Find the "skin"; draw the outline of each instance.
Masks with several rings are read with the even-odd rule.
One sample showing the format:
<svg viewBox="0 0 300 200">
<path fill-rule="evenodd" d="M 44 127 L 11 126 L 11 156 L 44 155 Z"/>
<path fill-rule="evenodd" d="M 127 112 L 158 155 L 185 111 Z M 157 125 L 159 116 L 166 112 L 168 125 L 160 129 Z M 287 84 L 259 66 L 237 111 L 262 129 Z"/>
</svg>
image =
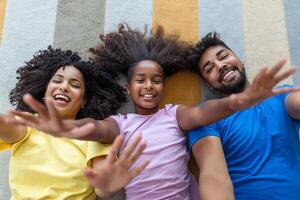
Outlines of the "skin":
<svg viewBox="0 0 300 200">
<path fill-rule="evenodd" d="M 93 186 L 97 187 L 95 191 L 97 195 L 104 198 L 108 197 L 113 193 L 119 190 L 123 187 L 133 178 L 138 174 L 148 165 L 149 161 L 145 160 L 142 164 L 128 171 L 134 161 L 138 158 L 145 148 L 146 144 L 145 141 L 141 141 L 141 136 L 139 135 L 134 140 L 125 150 L 123 154 L 119 156 L 119 159 L 115 159 L 118 155 L 124 140 L 122 136 L 117 137 L 111 148 L 110 152 L 107 157 L 103 156 L 97 157 L 92 160 L 93 168 L 89 168 L 85 170 L 85 175 Z M 52 109 L 55 109 L 56 115 L 62 119 L 75 119 L 78 112 L 86 102 L 85 97 L 84 78 L 79 70 L 72 66 L 66 66 L 57 70 L 57 71 L 50 80 L 45 93 L 45 102 L 52 102 Z M 26 128 L 22 123 L 12 127 L 8 122 L 15 119 L 14 117 L 7 115 L 0 115 L 0 138 L 8 143 L 15 143 L 24 137 L 26 133 Z M 33 120 L 38 120 L 38 118 L 30 114 L 22 113 L 24 115 Z M 58 99 L 56 95 L 64 95 L 63 99 Z M 44 117 L 46 117 L 43 113 L 38 113 Z M 40 102 L 39 107 L 43 106 Z"/>
<path fill-rule="evenodd" d="M 135 113 L 143 115 L 150 115 L 156 113 L 159 109 L 159 103 L 163 96 L 163 72 L 160 66 L 156 62 L 149 60 L 139 62 L 136 67 L 130 82 L 127 86 L 127 90 L 129 95 L 132 99 L 134 103 L 135 109 Z"/>
<path fill-rule="evenodd" d="M 194 144 L 192 150 L 200 171 L 199 180 L 201 187 L 199 187 L 201 199 L 234 199 L 234 195 L 232 183 L 229 176 L 221 141 L 219 137 L 210 136 L 203 139 Z M 243 71 L 244 65 L 236 55 L 230 50 L 222 46 L 219 45 L 213 46 L 207 49 L 201 57 L 199 64 L 199 70 L 208 86 L 212 89 L 218 88 L 222 85 L 226 86 L 235 85 L 240 78 L 241 74 L 240 72 Z M 285 60 L 281 60 L 272 68 L 267 68 L 263 66 L 262 70 L 266 76 L 260 83 L 272 88 L 275 82 L 283 79 L 288 74 L 279 74 L 277 70 L 285 63 Z M 300 92 L 296 90 L 294 92 L 289 94 L 285 102 L 288 113 L 296 119 L 300 119 Z M 250 85 L 247 79 L 244 86 L 241 90 L 242 91 L 248 90 L 255 83 L 255 79 L 252 85 Z M 229 66 L 236 66 L 237 68 L 231 72 L 227 71 L 228 75 L 224 75 L 224 71 Z M 225 97 L 231 94 L 222 93 Z M 217 193 L 214 188 L 219 188 Z M 227 77 L 226 79 L 222 79 L 222 77 Z M 289 71 L 293 71 L 292 67 Z M 269 80 L 265 79 L 269 77 Z"/>
<path fill-rule="evenodd" d="M 294 70 L 289 70 L 279 73 L 284 64 L 283 60 L 270 69 L 264 68 L 258 73 L 253 82 L 253 84 L 240 93 L 231 95 L 221 99 L 206 101 L 203 106 L 195 106 L 195 107 L 180 105 L 177 110 L 177 121 L 180 128 L 185 131 L 191 130 L 200 126 L 206 125 L 219 120 L 235 112 L 256 104 L 265 99 L 277 94 L 296 91 L 299 88 L 283 88 L 274 90 L 273 87 L 280 81 L 294 73 Z M 66 137 L 84 140 L 92 140 L 104 142 L 116 137 L 120 131 L 117 122 L 109 117 L 103 120 L 86 119 L 78 120 L 65 120 L 61 119 L 51 100 L 46 100 L 46 105 L 42 104 L 29 95 L 25 95 L 23 100 L 34 110 L 39 114 L 38 118 L 33 118 L 16 111 L 10 112 L 22 118 L 21 120 L 16 120 L 9 122 L 12 124 L 20 124 L 32 126 L 45 132 L 58 137 Z M 158 110 L 158 106 L 162 96 L 163 83 L 161 80 L 163 76 L 161 67 L 153 61 L 145 60 L 140 62 L 135 66 L 132 77 L 128 85 L 128 90 L 129 94 L 133 100 L 134 106 L 137 114 L 146 115 L 155 114 Z M 197 153 L 196 158 L 198 164 L 206 166 L 204 170 L 209 169 L 209 166 L 213 166 L 214 162 L 222 166 L 226 166 L 224 155 L 220 162 L 216 160 L 203 160 Z M 222 195 L 228 199 L 232 199 L 233 195 L 232 186 L 229 177 L 225 181 L 221 180 L 218 184 L 221 188 L 226 185 L 222 191 L 229 192 Z M 221 199 L 221 195 L 213 194 L 213 196 L 205 195 L 205 191 L 199 195 L 205 199 Z M 224 170 L 220 172 L 220 176 L 224 177 L 228 177 L 228 173 L 225 167 L 219 167 Z M 201 150 L 207 154 L 212 156 L 209 145 Z M 208 173 L 204 176 L 199 176 L 201 183 L 203 178 L 207 180 L 211 173 Z M 214 153 L 214 154 L 221 158 L 223 156 L 218 153 L 223 152 L 221 148 Z M 95 185 L 101 184 L 100 178 L 93 183 Z M 211 187 L 207 186 L 205 190 L 207 190 Z"/>
</svg>

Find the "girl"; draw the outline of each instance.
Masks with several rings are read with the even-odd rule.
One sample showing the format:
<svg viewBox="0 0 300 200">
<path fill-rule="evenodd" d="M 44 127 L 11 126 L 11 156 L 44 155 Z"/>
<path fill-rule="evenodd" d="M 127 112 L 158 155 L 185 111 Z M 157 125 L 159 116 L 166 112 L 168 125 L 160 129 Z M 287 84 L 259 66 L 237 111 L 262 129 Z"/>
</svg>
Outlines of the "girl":
<svg viewBox="0 0 300 200">
<path fill-rule="evenodd" d="M 134 176 L 146 166 L 146 162 L 129 173 L 128 168 L 131 164 L 128 159 L 135 161 L 145 146 L 143 142 L 134 154 L 135 147 L 141 142 L 138 136 L 127 150 L 126 154 L 131 154 L 136 157 L 125 157 L 121 155 L 119 160 L 114 159 L 124 139 L 118 138 L 112 147 L 112 151 L 105 161 L 104 157 L 108 154 L 109 146 L 95 142 L 90 142 L 54 137 L 30 127 L 8 125 L 7 122 L 13 117 L 6 115 L 0 115 L 0 150 L 10 147 L 11 151 L 9 182 L 11 187 L 12 199 L 95 199 L 95 193 L 93 188 L 84 176 L 83 170 L 89 165 L 101 171 L 108 167 L 114 170 L 104 186 L 96 191 L 100 195 L 104 197 L 121 188 Z M 75 53 L 71 51 L 64 51 L 50 47 L 46 50 L 42 51 L 22 67 L 17 70 L 18 80 L 16 87 L 10 92 L 10 102 L 20 110 L 25 111 L 27 116 L 35 118 L 33 110 L 22 101 L 22 96 L 26 93 L 30 93 L 41 103 L 46 99 L 52 99 L 58 116 L 63 119 L 79 119 L 87 117 L 102 119 L 114 113 L 126 99 L 122 91 L 122 87 L 115 82 L 112 75 L 104 71 L 93 62 L 85 62 Z M 88 168 L 87 175 L 91 174 L 92 170 Z M 111 143 L 112 139 L 108 137 L 106 141 Z M 121 171 L 123 176 L 119 175 Z"/>
<path fill-rule="evenodd" d="M 222 99 L 209 101 L 200 106 L 193 107 L 181 105 L 167 105 L 159 110 L 159 104 L 163 95 L 164 78 L 175 72 L 185 64 L 185 57 L 189 50 L 189 46 L 174 36 L 165 36 L 163 30 L 160 26 L 148 39 L 145 33 L 130 29 L 127 25 L 120 25 L 118 31 L 100 37 L 103 44 L 92 50 L 96 62 L 115 72 L 121 72 L 127 76 L 127 91 L 134 104 L 135 113 L 114 115 L 103 120 L 88 119 L 76 121 L 65 121 L 56 116 L 57 111 L 53 108 L 53 101 L 47 101 L 46 108 L 30 96 L 25 96 L 24 101 L 39 113 L 38 121 L 18 112 L 12 112 L 24 119 L 17 123 L 23 123 L 46 131 L 52 135 L 89 140 L 96 140 L 105 141 L 110 137 L 115 137 L 120 133 L 126 138 L 121 151 L 131 142 L 136 134 L 140 132 L 147 140 L 148 146 L 137 161 L 133 165 L 133 167 L 139 166 L 144 158 L 152 161 L 147 168 L 136 177 L 126 186 L 126 197 L 130 200 L 148 200 L 173 199 L 188 200 L 192 198 L 189 192 L 190 180 L 187 167 L 188 155 L 186 148 L 186 138 L 184 132 L 218 120 L 234 112 L 254 104 L 277 93 L 287 92 L 287 89 L 271 90 L 277 82 L 272 80 L 283 64 L 279 64 L 271 69 L 274 73 L 269 73 L 265 68 L 260 72 L 249 89 L 241 93 Z M 103 181 L 96 173 L 89 178 L 93 185 L 97 188 Z M 280 80 L 292 74 L 293 69 L 283 73 Z M 43 118 L 47 114 L 51 118 Z"/>
</svg>

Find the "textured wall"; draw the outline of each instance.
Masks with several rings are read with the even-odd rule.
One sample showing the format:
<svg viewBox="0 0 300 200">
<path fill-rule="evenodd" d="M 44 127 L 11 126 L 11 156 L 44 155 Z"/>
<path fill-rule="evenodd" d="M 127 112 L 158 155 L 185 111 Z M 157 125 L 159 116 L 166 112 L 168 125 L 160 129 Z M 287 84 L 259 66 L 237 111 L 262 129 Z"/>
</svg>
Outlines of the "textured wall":
<svg viewBox="0 0 300 200">
<path fill-rule="evenodd" d="M 300 65 L 300 0 L 267 0 L 263 1 L 255 0 L 217 0 L 213 1 L 205 0 L 190 0 L 186 1 L 178 0 L 50 0 L 46 1 L 32 0 L 0 0 L 0 64 L 1 68 L 0 79 L 0 112 L 3 113 L 10 106 L 8 100 L 8 93 L 15 83 L 15 71 L 39 49 L 44 49 L 49 45 L 77 51 L 86 58 L 88 57 L 87 49 L 96 45 L 99 41 L 98 37 L 99 33 L 112 31 L 116 29 L 118 23 L 127 22 L 133 27 L 143 29 L 146 23 L 150 28 L 160 24 L 164 26 L 167 32 L 176 32 L 181 34 L 181 38 L 190 41 L 196 41 L 210 31 L 217 31 L 228 44 L 246 64 L 247 72 L 251 79 L 262 64 L 273 64 L 281 57 L 287 57 L 289 65 Z M 166 93 L 164 102 L 195 104 L 200 100 L 200 91 L 203 100 L 215 95 L 208 92 L 204 86 L 200 90 L 199 77 L 186 72 L 168 78 L 165 93 Z M 9 193 L 7 185 L 7 166 L 9 153 L 0 153 L 0 199 L 9 200 Z M 300 69 L 293 78 L 285 82 L 300 84 Z M 132 111 L 132 105 L 128 103 L 122 107 L 121 112 Z"/>
</svg>

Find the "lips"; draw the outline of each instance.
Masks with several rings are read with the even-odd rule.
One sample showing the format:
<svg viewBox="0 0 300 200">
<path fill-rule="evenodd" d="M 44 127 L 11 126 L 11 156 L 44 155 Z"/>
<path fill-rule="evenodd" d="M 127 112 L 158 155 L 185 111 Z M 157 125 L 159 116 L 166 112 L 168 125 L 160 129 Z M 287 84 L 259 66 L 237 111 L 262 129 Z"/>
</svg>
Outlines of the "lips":
<svg viewBox="0 0 300 200">
<path fill-rule="evenodd" d="M 53 96 L 53 97 L 55 101 L 67 103 L 71 101 L 70 97 L 66 96 L 68 95 L 61 94 L 57 94 Z"/>
<path fill-rule="evenodd" d="M 156 98 L 156 95 L 151 93 L 148 93 L 140 95 L 142 97 L 147 100 L 150 100 L 154 98 L 155 96 Z"/>
<path fill-rule="evenodd" d="M 231 66 L 224 68 L 221 72 L 218 81 L 221 82 L 224 80 L 225 81 L 230 81 L 233 77 L 235 72 L 239 70 L 238 69 L 236 66 Z"/>
</svg>

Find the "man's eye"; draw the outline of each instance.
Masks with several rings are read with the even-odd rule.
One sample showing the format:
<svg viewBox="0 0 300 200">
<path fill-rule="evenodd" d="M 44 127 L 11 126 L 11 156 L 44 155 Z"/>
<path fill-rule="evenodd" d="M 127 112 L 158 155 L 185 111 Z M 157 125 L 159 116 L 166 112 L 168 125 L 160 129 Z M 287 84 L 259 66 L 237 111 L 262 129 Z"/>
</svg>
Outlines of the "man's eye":
<svg viewBox="0 0 300 200">
<path fill-rule="evenodd" d="M 60 83 L 60 81 L 58 80 L 52 80 L 53 83 Z"/>
<path fill-rule="evenodd" d="M 221 60 L 227 57 L 228 55 L 229 54 L 225 54 L 221 56 Z"/>
</svg>

